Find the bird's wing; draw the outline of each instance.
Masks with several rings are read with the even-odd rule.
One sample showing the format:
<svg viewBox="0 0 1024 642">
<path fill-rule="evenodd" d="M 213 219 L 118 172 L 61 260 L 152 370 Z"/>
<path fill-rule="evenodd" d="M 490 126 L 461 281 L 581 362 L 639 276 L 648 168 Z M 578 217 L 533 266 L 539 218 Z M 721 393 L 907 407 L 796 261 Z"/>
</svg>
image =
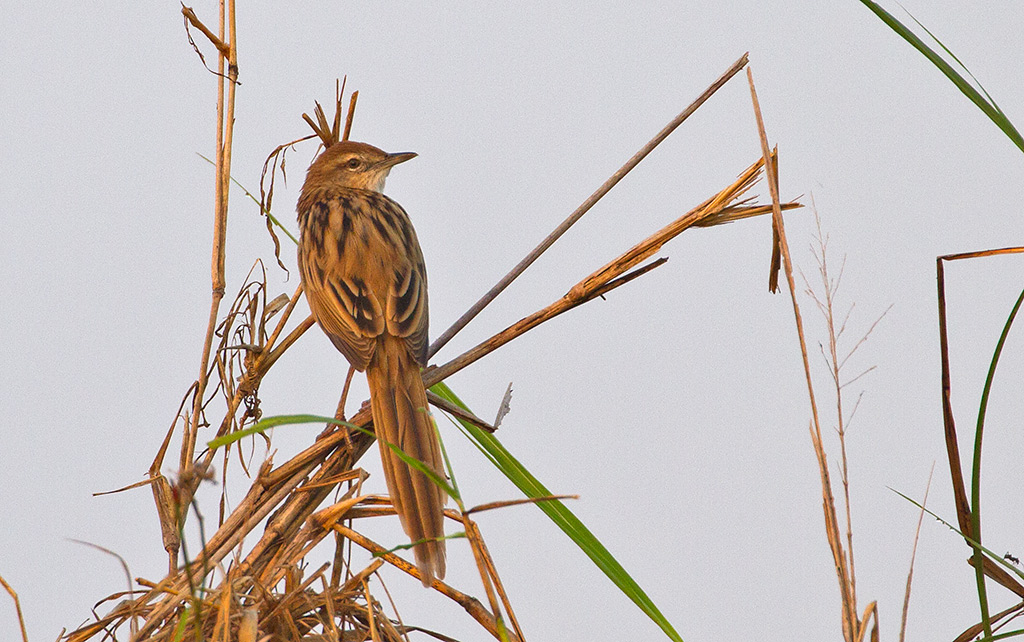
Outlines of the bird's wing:
<svg viewBox="0 0 1024 642">
<path fill-rule="evenodd" d="M 386 306 L 387 329 L 389 334 L 404 338 L 410 352 L 420 366 L 426 366 L 428 343 L 428 313 L 426 276 L 423 261 L 417 244 L 416 261 L 410 262 L 395 269 L 392 283 L 389 289 Z"/>
<path fill-rule="evenodd" d="M 403 339 L 418 365 L 426 366 L 428 343 L 428 314 L 426 269 L 417 237 L 406 212 L 394 201 L 382 194 L 360 190 L 347 190 L 342 194 L 308 204 L 299 261 L 306 296 L 317 320 L 336 346 L 358 370 L 363 370 L 368 365 L 377 344 L 376 339 L 384 332 Z"/>
<path fill-rule="evenodd" d="M 358 370 L 364 370 L 372 357 L 377 338 L 385 329 L 384 312 L 375 282 L 367 272 L 368 266 L 354 259 L 349 249 L 353 235 L 351 217 L 345 216 L 337 200 L 313 203 L 299 253 L 299 265 L 306 298 L 319 324 L 334 344 Z"/>
<path fill-rule="evenodd" d="M 375 215 L 371 227 L 371 247 L 375 237 L 381 240 L 381 246 L 371 255 L 388 257 L 382 265 L 390 266 L 389 280 L 380 299 L 384 304 L 387 333 L 405 340 L 406 346 L 419 366 L 426 366 L 428 345 L 428 305 L 426 268 L 421 249 L 413 226 L 406 212 L 398 203 L 380 193 L 366 194 L 366 199 Z"/>
</svg>

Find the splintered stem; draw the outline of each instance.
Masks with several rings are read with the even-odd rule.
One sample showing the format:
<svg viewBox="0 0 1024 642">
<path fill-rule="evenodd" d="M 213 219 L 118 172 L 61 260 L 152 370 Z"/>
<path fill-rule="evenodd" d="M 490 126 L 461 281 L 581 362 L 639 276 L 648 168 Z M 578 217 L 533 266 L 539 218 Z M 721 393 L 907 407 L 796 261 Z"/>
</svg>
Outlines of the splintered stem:
<svg viewBox="0 0 1024 642">
<path fill-rule="evenodd" d="M 811 408 L 810 432 L 819 468 L 827 538 L 832 553 L 841 593 L 843 613 L 842 623 L 845 642 L 853 642 L 860 639 L 867 621 L 858 620 L 849 562 L 843 548 L 825 451 L 823 445 L 818 411 L 811 373 L 802 316 L 796 294 L 793 265 L 785 230 L 779 198 L 777 170 L 773 152 L 769 146 L 751 71 L 748 67 L 747 77 L 773 204 L 773 234 L 777 234 L 779 248 L 792 304 Z M 869 608 L 865 613 L 865 617 L 876 612 Z"/>
<path fill-rule="evenodd" d="M 564 296 L 542 309 L 528 316 L 441 366 L 428 369 L 424 374 L 424 382 L 428 387 L 444 379 L 527 331 L 560 314 L 600 296 L 621 285 L 663 264 L 668 259 L 660 259 L 627 272 L 658 251 L 664 244 L 687 229 L 712 220 L 726 222 L 751 215 L 749 211 L 767 212 L 765 208 L 755 206 L 731 205 L 755 183 L 764 161 L 758 160 L 745 170 L 733 184 L 628 250 L 576 284 Z M 797 207 L 796 203 L 786 203 L 785 208 Z"/>
</svg>

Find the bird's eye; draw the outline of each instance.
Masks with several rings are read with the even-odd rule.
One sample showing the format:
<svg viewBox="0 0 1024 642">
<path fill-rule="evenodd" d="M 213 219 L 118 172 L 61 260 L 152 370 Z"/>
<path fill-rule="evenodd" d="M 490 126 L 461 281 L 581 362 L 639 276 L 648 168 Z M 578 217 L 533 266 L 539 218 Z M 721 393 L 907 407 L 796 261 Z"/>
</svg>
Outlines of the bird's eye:
<svg viewBox="0 0 1024 642">
<path fill-rule="evenodd" d="M 361 166 L 361 162 L 358 158 L 354 157 L 348 160 L 346 164 L 347 167 L 352 170 L 357 169 Z"/>
</svg>

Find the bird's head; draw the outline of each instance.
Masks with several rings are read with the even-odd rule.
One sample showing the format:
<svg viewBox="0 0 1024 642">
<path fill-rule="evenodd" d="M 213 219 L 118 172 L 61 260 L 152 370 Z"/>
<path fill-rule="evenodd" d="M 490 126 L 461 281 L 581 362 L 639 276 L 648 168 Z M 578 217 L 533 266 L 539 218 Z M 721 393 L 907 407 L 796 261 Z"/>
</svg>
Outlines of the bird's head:
<svg viewBox="0 0 1024 642">
<path fill-rule="evenodd" d="M 323 152 L 308 169 L 306 184 L 320 184 L 325 183 L 343 187 L 355 188 L 381 192 L 390 169 L 395 165 L 415 157 L 416 153 L 409 152 L 389 154 L 369 144 L 351 141 L 342 141 L 332 145 Z"/>
</svg>

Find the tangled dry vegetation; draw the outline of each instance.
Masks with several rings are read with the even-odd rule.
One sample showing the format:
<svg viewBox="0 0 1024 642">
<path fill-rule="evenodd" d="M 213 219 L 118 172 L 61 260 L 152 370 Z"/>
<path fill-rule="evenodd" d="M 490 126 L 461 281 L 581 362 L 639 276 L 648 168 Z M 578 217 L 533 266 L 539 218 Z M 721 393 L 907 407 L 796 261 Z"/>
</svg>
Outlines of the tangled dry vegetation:
<svg viewBox="0 0 1024 642">
<path fill-rule="evenodd" d="M 362 484 L 368 476 L 356 465 L 374 441 L 367 403 L 346 421 L 343 412 L 352 372 L 345 384 L 335 418 L 300 417 L 261 419 L 259 385 L 276 362 L 315 322 L 292 317 L 302 290 L 272 298 L 260 263 L 224 313 L 220 310 L 225 291 L 224 264 L 237 68 L 234 0 L 222 0 L 217 33 L 205 26 L 188 6 L 182 9 L 189 41 L 206 64 L 190 30 L 199 31 L 217 51 L 217 141 L 211 305 L 198 378 L 188 389 L 144 480 L 123 490 L 151 487 L 169 563 L 167 576 L 157 581 L 128 577 L 129 589 L 101 600 L 97 608 L 106 612 L 61 638 L 69 642 L 92 640 L 290 642 L 407 640 L 415 630 L 445 641 L 452 638 L 405 623 L 377 571 L 387 563 L 418 579 L 417 567 L 360 533 L 361 519 L 395 513 L 387 498 L 366 493 Z M 653 257 L 665 243 L 691 227 L 706 227 L 771 213 L 773 233 L 769 288 L 777 292 L 780 275 L 785 275 L 793 306 L 811 406 L 810 433 L 820 472 L 826 534 L 840 588 L 842 629 L 845 642 L 878 641 L 878 607 L 873 601 L 861 612 L 857 600 L 844 428 L 842 365 L 865 337 L 844 356 L 836 349 L 846 321 L 836 319 L 834 303 L 838 280 L 829 276 L 825 238 L 819 233 L 820 294 L 807 287 L 828 326 L 827 355 L 835 396 L 836 425 L 841 449 L 840 480 L 845 517 L 836 508 L 782 213 L 799 205 L 780 202 L 775 152 L 769 148 L 749 67 L 747 74 L 763 154 L 726 187 L 578 282 L 562 297 L 455 358 L 423 371 L 430 402 L 457 422 L 499 469 L 522 489 L 527 498 L 466 508 L 455 487 L 455 505 L 445 516 L 460 525 L 480 572 L 483 600 L 437 580 L 423 599 L 439 594 L 457 603 L 489 633 L 499 640 L 517 641 L 525 639 L 473 514 L 522 502 L 536 502 L 673 641 L 681 638 L 637 585 L 577 520 L 489 436 L 497 428 L 471 414 L 442 383 L 450 375 L 551 318 L 605 294 L 662 265 L 666 259 Z M 937 257 L 944 429 L 960 532 L 971 550 L 982 607 L 982 621 L 962 632 L 957 641 L 989 634 L 1024 612 L 1024 601 L 993 615 L 988 613 L 983 579 L 987 576 L 1015 595 L 1024 597 L 1024 574 L 973 539 L 980 531 L 976 495 L 968 500 L 951 405 L 943 265 L 947 262 L 1024 251 L 1019 247 Z M 747 65 L 746 54 L 643 147 L 429 347 L 431 357 L 725 83 Z M 314 118 L 302 114 L 316 133 L 278 147 L 269 157 L 261 181 L 261 208 L 278 255 L 280 248 L 275 226 L 291 237 L 271 213 L 274 179 L 287 150 L 301 141 L 317 137 L 324 147 L 349 137 L 357 94 L 352 93 L 343 129 L 342 88 L 337 93 L 332 121 L 317 104 Z M 272 453 L 265 429 L 283 423 L 313 420 L 325 422 L 325 429 L 310 446 L 283 463 L 253 457 L 261 438 Z M 243 499 L 231 509 L 222 490 L 215 529 L 201 513 L 195 498 L 199 485 L 216 481 L 225 489 L 229 471 L 240 469 L 250 485 Z M 756 204 L 745 195 L 764 173 L 772 204 Z M 183 531 L 189 518 L 200 528 L 200 551 L 189 550 Z M 986 392 L 1006 334 L 1024 300 L 1022 291 L 997 347 Z M 23 641 L 28 642 L 15 589 L 0 578 L 17 609 Z M 331 560 L 314 567 L 312 552 L 334 545 Z M 981 435 L 978 427 L 972 485 L 977 493 Z M 178 462 L 166 460 L 173 443 L 179 446 Z M 903 620 L 905 626 L 911 579 L 908 575 Z M 179 470 L 172 479 L 162 472 L 170 467 Z M 357 548 L 372 555 L 353 555 Z"/>
<path fill-rule="evenodd" d="M 215 204 L 211 310 L 202 350 L 200 377 L 190 386 L 144 480 L 130 488 L 148 485 L 152 489 L 169 563 L 168 575 L 156 581 L 137 578 L 133 589 L 111 595 L 100 603 L 108 611 L 64 637 L 69 642 L 93 640 L 385 640 L 402 640 L 418 628 L 403 621 L 381 582 L 371 582 L 381 565 L 390 564 L 417 578 L 416 567 L 363 535 L 359 526 L 363 518 L 394 513 L 387 499 L 364 492 L 365 473 L 356 466 L 373 442 L 368 405 L 351 418 L 342 417 L 347 383 L 334 421 L 302 452 L 279 464 L 269 456 L 259 464 L 243 453 L 238 436 L 271 444 L 269 436 L 251 429 L 260 422 L 260 383 L 281 356 L 314 324 L 312 318 L 295 319 L 293 312 L 302 292 L 272 297 L 261 268 L 241 288 L 226 312 L 220 311 L 224 288 L 224 251 L 237 68 L 232 3 L 228 3 L 217 34 L 206 28 L 189 8 L 182 9 L 188 24 L 202 32 L 218 51 L 218 130 L 216 166 L 218 192 Z M 776 224 L 781 224 L 781 211 L 798 205 L 779 202 L 773 169 L 775 158 L 765 145 L 764 155 L 742 171 L 734 182 L 576 283 L 564 296 L 448 362 L 428 367 L 423 378 L 429 388 L 542 322 L 603 295 L 663 264 L 666 258 L 651 259 L 666 242 L 691 227 L 717 225 L 772 212 L 773 206 L 756 204 L 745 195 L 769 163 Z M 523 640 L 524 636 L 472 514 L 512 502 L 467 508 L 457 501 L 446 517 L 460 524 L 480 570 L 482 599 L 437 580 L 432 591 L 456 602 L 496 639 Z M 472 308 L 433 343 L 429 354 L 433 355 L 653 149 L 747 63 L 745 55 L 633 157 Z M 224 488 L 235 457 L 251 484 L 244 498 L 230 510 L 223 492 L 215 524 L 201 515 L 194 499 L 199 485 L 215 479 Z M 332 122 L 317 104 L 316 119 L 305 116 L 323 146 L 348 137 L 356 98 L 353 93 L 343 129 L 341 88 Z M 447 398 L 431 393 L 431 403 L 464 424 L 491 432 L 495 429 Z M 268 160 L 263 205 L 271 234 L 277 244 L 270 207 L 278 157 L 299 140 L 279 147 Z M 189 518 L 202 528 L 201 550 L 190 550 L 181 533 Z M 314 568 L 306 559 L 312 549 L 333 544 L 333 559 Z M 370 564 L 359 563 L 353 547 L 373 553 Z M 180 444 L 177 462 L 166 459 L 174 444 Z M 522 501 L 557 502 L 558 498 L 535 496 Z M 173 479 L 163 473 L 168 467 L 179 470 Z M 439 632 L 426 632 L 440 640 L 449 639 Z"/>
</svg>

